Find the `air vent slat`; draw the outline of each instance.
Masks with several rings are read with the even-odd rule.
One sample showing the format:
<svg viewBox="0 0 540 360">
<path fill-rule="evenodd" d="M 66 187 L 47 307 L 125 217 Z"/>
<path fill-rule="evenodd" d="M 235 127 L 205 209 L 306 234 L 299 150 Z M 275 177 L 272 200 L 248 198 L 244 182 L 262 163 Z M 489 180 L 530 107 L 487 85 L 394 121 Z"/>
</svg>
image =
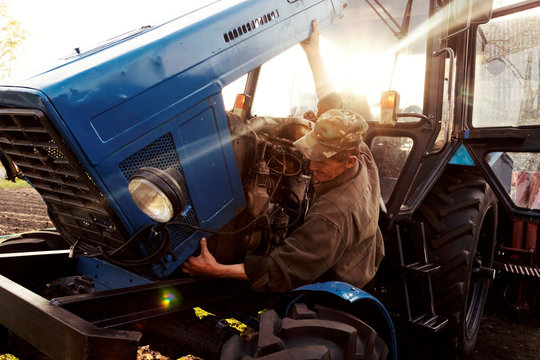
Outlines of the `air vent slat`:
<svg viewBox="0 0 540 360">
<path fill-rule="evenodd" d="M 32 183 L 37 182 L 45 182 L 62 186 L 65 186 L 73 188 L 79 191 L 89 191 L 89 187 L 84 184 L 60 177 L 56 177 L 50 176 L 27 170 L 24 173 L 26 177 L 30 179 Z"/>
<path fill-rule="evenodd" d="M 24 152 L 17 149 L 10 149 L 5 151 L 6 153 L 12 157 L 12 161 L 13 159 L 15 162 L 17 157 L 22 158 L 27 158 L 34 159 L 42 161 L 45 161 L 47 158 L 38 153 L 34 152 Z"/>
<path fill-rule="evenodd" d="M 223 33 L 224 42 L 228 43 L 251 32 L 260 27 L 272 21 L 276 20 L 279 16 L 279 10 L 275 9 L 254 19 L 240 25 Z"/>
<path fill-rule="evenodd" d="M 57 175 L 62 175 L 68 177 L 74 178 L 78 178 L 78 174 L 74 171 L 69 169 L 57 169 L 53 171 L 49 166 L 36 163 L 31 163 L 27 161 L 16 162 L 18 166 L 24 173 L 28 170 L 40 170 L 49 173 L 53 173 Z"/>
<path fill-rule="evenodd" d="M 91 213 L 99 214 L 101 216 L 107 216 L 108 214 L 104 210 L 97 206 L 93 203 L 89 202 L 84 202 L 80 200 L 76 199 L 60 197 L 56 194 L 46 193 L 42 193 L 43 198 L 47 201 L 58 204 L 58 205 L 62 204 L 77 208 L 81 211 L 85 211 Z"/>
<path fill-rule="evenodd" d="M 39 127 L 26 127 L 25 129 L 24 127 L 24 132 L 29 133 L 35 133 L 46 134 L 46 129 Z M 19 132 L 21 131 L 20 127 L 16 126 L 0 126 L 0 131 L 11 132 Z"/>
</svg>

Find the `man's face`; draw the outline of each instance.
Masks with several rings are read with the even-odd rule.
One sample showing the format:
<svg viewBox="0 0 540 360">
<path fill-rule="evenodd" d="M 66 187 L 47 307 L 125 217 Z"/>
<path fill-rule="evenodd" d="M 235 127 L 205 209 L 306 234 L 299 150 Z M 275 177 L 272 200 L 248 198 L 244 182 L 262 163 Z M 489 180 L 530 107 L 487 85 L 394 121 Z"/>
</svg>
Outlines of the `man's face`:
<svg viewBox="0 0 540 360">
<path fill-rule="evenodd" d="M 355 158 L 351 156 L 350 158 L 342 162 L 329 159 L 318 161 L 311 160 L 310 164 L 310 168 L 313 172 L 313 175 L 315 179 L 321 182 L 327 182 L 332 180 L 338 176 L 342 173 L 347 169 L 353 166 L 355 162 Z"/>
</svg>

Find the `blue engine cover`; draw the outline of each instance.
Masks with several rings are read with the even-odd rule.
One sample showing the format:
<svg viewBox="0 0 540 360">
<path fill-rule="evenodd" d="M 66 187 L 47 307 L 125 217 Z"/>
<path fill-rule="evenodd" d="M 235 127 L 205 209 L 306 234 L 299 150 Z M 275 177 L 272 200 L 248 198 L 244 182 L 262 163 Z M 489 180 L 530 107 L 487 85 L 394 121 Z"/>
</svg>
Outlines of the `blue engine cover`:
<svg viewBox="0 0 540 360">
<path fill-rule="evenodd" d="M 186 182 L 190 208 L 185 220 L 195 225 L 217 231 L 235 217 L 245 205 L 244 192 L 234 156 L 221 91 L 224 86 L 250 71 L 308 36 L 312 19 L 318 19 L 322 28 L 341 16 L 344 0 L 311 0 L 295 1 L 271 0 L 217 1 L 216 2 L 166 23 L 114 43 L 73 56 L 52 69 L 20 83 L 0 87 L 0 107 L 13 107 L 40 110 L 60 135 L 130 235 L 152 221 L 136 207 L 127 190 L 128 181 L 137 169 L 143 166 L 162 168 L 175 167 L 183 172 Z M 202 233 L 180 230 L 172 238 L 171 256 L 155 265 L 153 271 L 157 277 L 167 276 L 197 249 Z"/>
</svg>

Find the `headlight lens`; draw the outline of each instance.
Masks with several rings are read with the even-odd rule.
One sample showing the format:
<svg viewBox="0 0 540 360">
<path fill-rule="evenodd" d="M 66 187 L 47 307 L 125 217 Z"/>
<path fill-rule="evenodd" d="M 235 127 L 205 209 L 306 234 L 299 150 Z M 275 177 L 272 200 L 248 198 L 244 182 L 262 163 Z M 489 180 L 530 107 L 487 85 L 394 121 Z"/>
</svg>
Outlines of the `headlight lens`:
<svg viewBox="0 0 540 360">
<path fill-rule="evenodd" d="M 134 178 L 129 184 L 128 189 L 136 205 L 148 216 L 154 220 L 160 222 L 166 222 L 172 219 L 174 211 L 171 201 L 167 197 L 161 189 L 160 189 L 154 184 L 148 180 L 143 178 Z"/>
<path fill-rule="evenodd" d="M 184 181 L 182 174 L 176 169 L 161 170 L 156 168 L 148 167 L 143 167 L 134 174 L 129 183 L 128 189 L 136 205 L 148 216 L 155 221 L 162 222 L 167 222 L 179 214 L 185 209 L 187 204 L 183 189 Z"/>
</svg>

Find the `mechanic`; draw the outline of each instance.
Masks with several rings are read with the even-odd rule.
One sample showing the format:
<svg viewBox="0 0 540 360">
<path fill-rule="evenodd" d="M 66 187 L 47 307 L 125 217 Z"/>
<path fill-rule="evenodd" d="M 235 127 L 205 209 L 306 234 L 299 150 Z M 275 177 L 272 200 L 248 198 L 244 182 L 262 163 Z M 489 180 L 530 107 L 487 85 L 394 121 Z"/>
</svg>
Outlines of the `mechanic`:
<svg viewBox="0 0 540 360">
<path fill-rule="evenodd" d="M 182 269 L 186 274 L 249 280 L 255 290 L 282 293 L 303 285 L 319 281 L 343 281 L 361 288 L 373 278 L 384 255 L 383 239 L 378 225 L 380 198 L 378 171 L 368 146 L 362 140 L 367 124 L 361 115 L 349 110 L 331 108 L 339 106 L 340 98 L 335 92 L 321 60 L 318 41 L 318 26 L 314 20 L 312 36 L 302 43 L 313 73 L 319 99 L 318 118 L 312 131 L 295 142 L 295 146 L 309 159 L 315 182 L 315 193 L 312 204 L 306 215 L 305 222 L 292 233 L 281 246 L 277 247 L 266 256 L 247 255 L 243 263 L 231 264 L 220 264 L 208 249 L 206 238 L 201 239 L 201 252 L 199 256 L 190 258 L 184 262 Z"/>
<path fill-rule="evenodd" d="M 295 142 L 295 146 L 309 159 L 315 182 L 315 193 L 312 205 L 308 211 L 304 224 L 294 230 L 284 243 L 265 256 L 247 255 L 243 263 L 233 264 L 220 264 L 208 249 L 206 238 L 201 239 L 201 252 L 199 256 L 189 258 L 183 265 L 182 269 L 186 274 L 249 280 L 255 290 L 281 293 L 309 283 L 333 280 L 347 282 L 361 288 L 373 278 L 384 253 L 382 236 L 378 225 L 380 192 L 377 168 L 368 147 L 362 140 L 367 125 L 360 115 L 348 110 L 330 109 L 319 117 L 312 131 Z"/>
</svg>

